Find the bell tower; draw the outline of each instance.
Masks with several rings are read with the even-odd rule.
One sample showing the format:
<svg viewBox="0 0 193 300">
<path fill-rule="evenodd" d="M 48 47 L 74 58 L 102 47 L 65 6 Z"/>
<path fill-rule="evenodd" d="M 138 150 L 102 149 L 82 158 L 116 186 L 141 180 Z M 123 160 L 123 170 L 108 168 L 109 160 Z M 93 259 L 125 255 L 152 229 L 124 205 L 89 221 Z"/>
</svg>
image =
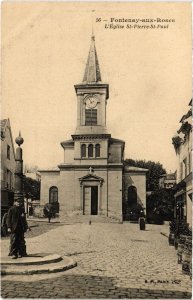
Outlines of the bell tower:
<svg viewBox="0 0 193 300">
<path fill-rule="evenodd" d="M 109 85 L 102 82 L 99 64 L 95 44 L 95 38 L 93 34 L 91 38 L 91 43 L 88 57 L 84 74 L 82 83 L 75 85 L 75 89 L 77 96 L 77 123 L 75 135 L 84 134 L 106 134 L 106 112 L 107 100 L 109 96 Z"/>
</svg>

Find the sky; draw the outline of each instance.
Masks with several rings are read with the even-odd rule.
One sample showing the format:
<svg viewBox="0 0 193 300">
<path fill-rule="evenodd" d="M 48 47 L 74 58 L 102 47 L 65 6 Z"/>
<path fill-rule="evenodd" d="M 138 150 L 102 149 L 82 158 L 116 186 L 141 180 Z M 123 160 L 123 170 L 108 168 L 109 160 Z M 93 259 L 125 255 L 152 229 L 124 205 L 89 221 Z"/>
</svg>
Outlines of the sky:
<svg viewBox="0 0 193 300">
<path fill-rule="evenodd" d="M 92 30 L 94 28 L 96 46 L 103 83 L 109 83 L 109 99 L 107 105 L 107 128 L 112 137 L 121 139 L 125 141 L 125 158 L 142 159 L 160 162 L 168 172 L 176 170 L 176 157 L 172 142 L 172 138 L 180 126 L 179 122 L 183 114 L 187 113 L 192 91 L 192 76 L 191 63 L 192 57 L 191 34 L 191 3 L 106 3 L 30 2 L 3 2 L 2 7 L 2 105 L 1 118 L 10 118 L 12 133 L 14 141 L 20 130 L 24 141 L 23 148 L 24 164 L 31 166 L 37 165 L 40 169 L 53 167 L 63 162 L 63 150 L 60 143 L 65 140 L 70 139 L 76 128 L 77 101 L 74 85 L 82 82 L 85 66 L 89 50 Z M 110 22 L 110 18 L 124 19 L 174 19 L 167 29 L 145 29 L 137 28 L 133 29 L 119 28 L 113 29 L 105 28 Z M 138 23 L 130 23 L 114 22 L 113 25 L 133 25 Z M 150 25 L 147 21 L 137 25 Z M 97 18 L 101 18 L 102 22 L 96 22 Z M 159 25 L 166 25 L 169 23 L 159 23 Z"/>
</svg>

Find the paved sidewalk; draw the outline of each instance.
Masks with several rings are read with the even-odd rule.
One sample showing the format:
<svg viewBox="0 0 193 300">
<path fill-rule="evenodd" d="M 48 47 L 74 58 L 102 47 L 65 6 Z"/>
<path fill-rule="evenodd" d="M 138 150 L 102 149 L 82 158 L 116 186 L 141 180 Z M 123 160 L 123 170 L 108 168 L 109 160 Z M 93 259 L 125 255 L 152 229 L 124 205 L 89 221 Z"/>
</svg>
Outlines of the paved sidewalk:
<svg viewBox="0 0 193 300">
<path fill-rule="evenodd" d="M 175 298 L 181 299 L 191 298 L 191 281 L 189 277 L 182 274 L 181 265 L 177 265 L 177 258 L 175 248 L 169 246 L 167 238 L 159 233 L 168 231 L 167 225 L 147 225 L 147 231 L 140 231 L 138 224 L 132 224 L 128 223 L 120 224 L 103 224 L 97 223 L 92 225 L 84 224 L 65 225 L 52 230 L 40 236 L 29 239 L 27 239 L 27 249 L 28 253 L 44 252 L 70 256 L 77 261 L 78 266 L 61 274 L 48 275 L 12 276 L 5 276 L 2 280 L 2 297 L 7 298 L 13 297 L 36 298 L 138 298 L 148 299 Z M 2 244 L 2 253 L 8 250 L 8 241 L 4 240 Z"/>
</svg>

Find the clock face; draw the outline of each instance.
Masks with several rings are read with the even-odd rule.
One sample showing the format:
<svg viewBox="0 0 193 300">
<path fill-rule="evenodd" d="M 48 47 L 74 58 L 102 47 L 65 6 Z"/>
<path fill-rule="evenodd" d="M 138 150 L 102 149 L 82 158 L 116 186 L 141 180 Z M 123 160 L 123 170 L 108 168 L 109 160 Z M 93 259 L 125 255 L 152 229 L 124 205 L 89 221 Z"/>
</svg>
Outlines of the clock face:
<svg viewBox="0 0 193 300">
<path fill-rule="evenodd" d="M 91 97 L 87 97 L 86 102 L 86 106 L 90 109 L 92 109 L 96 107 L 97 105 L 97 101 L 96 97 L 90 96 Z"/>
</svg>

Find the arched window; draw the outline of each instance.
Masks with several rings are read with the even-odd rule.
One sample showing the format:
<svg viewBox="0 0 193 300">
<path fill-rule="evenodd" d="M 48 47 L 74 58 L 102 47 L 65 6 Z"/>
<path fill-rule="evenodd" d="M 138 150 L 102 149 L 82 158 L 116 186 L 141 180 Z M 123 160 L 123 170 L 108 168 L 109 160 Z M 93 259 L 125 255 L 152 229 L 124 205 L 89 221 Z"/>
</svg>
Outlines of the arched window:
<svg viewBox="0 0 193 300">
<path fill-rule="evenodd" d="M 83 144 L 81 146 L 81 157 L 86 157 L 86 146 L 87 145 Z"/>
<path fill-rule="evenodd" d="M 132 186 L 128 187 L 128 203 L 129 207 L 133 207 L 137 206 L 137 188 L 135 186 Z"/>
<path fill-rule="evenodd" d="M 88 147 L 88 157 L 93 157 L 93 146 L 91 143 Z"/>
<path fill-rule="evenodd" d="M 49 202 L 50 204 L 55 203 L 59 202 L 58 201 L 58 188 L 55 186 L 54 186 L 50 188 L 49 193 Z"/>
<path fill-rule="evenodd" d="M 95 157 L 100 157 L 100 144 L 96 144 L 95 147 Z"/>
</svg>

